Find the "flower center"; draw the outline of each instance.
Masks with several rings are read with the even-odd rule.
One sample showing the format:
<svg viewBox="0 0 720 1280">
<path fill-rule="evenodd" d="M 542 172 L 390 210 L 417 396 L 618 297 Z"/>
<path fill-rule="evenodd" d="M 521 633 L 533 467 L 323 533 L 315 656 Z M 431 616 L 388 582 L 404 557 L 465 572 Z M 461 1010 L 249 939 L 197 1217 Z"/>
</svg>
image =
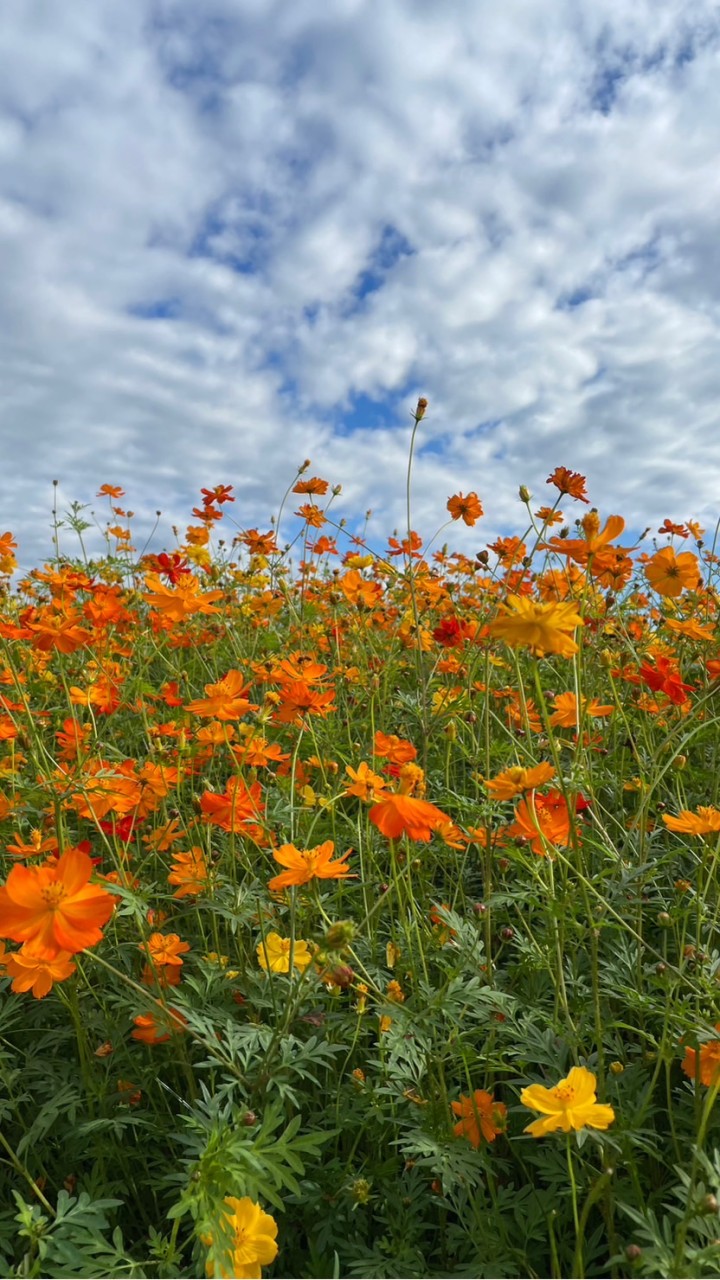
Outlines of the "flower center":
<svg viewBox="0 0 720 1280">
<path fill-rule="evenodd" d="M 564 1103 L 571 1103 L 574 1099 L 574 1089 L 568 1085 L 558 1085 L 552 1089 L 552 1092 L 557 1099 Z"/>
<path fill-rule="evenodd" d="M 41 896 L 50 909 L 54 909 L 58 907 L 60 903 L 67 895 L 67 890 L 63 883 L 59 881 L 45 886 L 41 890 Z"/>
<path fill-rule="evenodd" d="M 252 1246 L 252 1239 L 248 1240 L 248 1233 L 247 1229 L 242 1227 L 236 1229 L 234 1237 L 234 1262 L 239 1266 L 246 1266 L 256 1260 L 256 1251 Z"/>
</svg>

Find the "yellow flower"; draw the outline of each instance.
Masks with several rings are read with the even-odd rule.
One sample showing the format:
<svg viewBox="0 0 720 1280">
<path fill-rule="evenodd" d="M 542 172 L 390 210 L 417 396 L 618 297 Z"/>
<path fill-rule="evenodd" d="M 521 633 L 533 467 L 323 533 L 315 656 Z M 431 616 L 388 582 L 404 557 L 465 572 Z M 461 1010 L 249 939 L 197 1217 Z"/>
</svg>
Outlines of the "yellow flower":
<svg viewBox="0 0 720 1280">
<path fill-rule="evenodd" d="M 289 938 L 282 938 L 276 933 L 272 932 L 267 934 L 265 940 L 260 942 L 256 950 L 257 957 L 261 968 L 277 973 L 288 973 L 290 969 L 290 952 L 293 941 Z M 303 971 L 311 962 L 312 958 L 307 941 L 295 939 L 293 949 L 293 966 Z"/>
<path fill-rule="evenodd" d="M 542 603 L 510 594 L 505 607 L 505 614 L 488 625 L 489 633 L 503 640 L 511 647 L 529 647 L 532 653 L 541 656 L 547 653 L 557 653 L 567 658 L 578 652 L 578 646 L 570 633 L 583 624 L 583 618 L 578 614 L 574 603 L 556 602 Z"/>
<path fill-rule="evenodd" d="M 566 1078 L 550 1089 L 538 1084 L 532 1085 L 522 1091 L 520 1100 L 523 1105 L 541 1113 L 542 1118 L 531 1123 L 524 1131 L 535 1137 L 541 1137 L 559 1129 L 567 1133 L 587 1127 L 604 1130 L 615 1120 L 613 1107 L 596 1103 L 596 1076 L 584 1067 L 574 1067 Z"/>
<path fill-rule="evenodd" d="M 230 1210 L 223 1213 L 224 1227 L 231 1240 L 231 1249 L 225 1256 L 216 1273 L 215 1267 L 219 1265 L 211 1259 L 206 1265 L 206 1277 L 213 1277 L 217 1274 L 224 1279 L 237 1276 L 241 1280 L 259 1280 L 262 1274 L 261 1267 L 273 1262 L 278 1252 L 276 1238 L 278 1229 L 276 1221 L 248 1197 L 241 1198 L 225 1197 L 224 1204 Z M 203 1243 L 209 1246 L 213 1243 L 212 1236 L 203 1236 Z"/>
</svg>

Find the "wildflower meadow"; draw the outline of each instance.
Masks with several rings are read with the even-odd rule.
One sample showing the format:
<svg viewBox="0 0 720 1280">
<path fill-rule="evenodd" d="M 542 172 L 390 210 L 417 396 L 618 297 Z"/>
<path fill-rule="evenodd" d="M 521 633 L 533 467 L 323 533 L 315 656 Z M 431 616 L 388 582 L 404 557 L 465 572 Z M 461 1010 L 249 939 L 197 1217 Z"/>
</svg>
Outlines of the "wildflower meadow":
<svg viewBox="0 0 720 1280">
<path fill-rule="evenodd" d="M 422 534 L 413 528 L 410 464 L 407 525 L 378 546 L 334 516 L 339 487 L 302 464 L 267 530 L 244 527 L 241 492 L 224 483 L 201 489 L 186 534 L 160 555 L 137 549 L 122 487 L 103 482 L 105 552 L 87 555 L 85 507 L 56 516 L 49 562 L 19 577 L 12 533 L 0 536 L 0 1271 L 7 1277 L 699 1277 L 720 1275 L 720 639 L 718 563 L 713 536 L 688 517 L 628 538 L 634 515 L 596 511 L 584 477 L 560 465 L 518 493 L 518 534 L 482 542 L 483 490 L 447 495 L 447 526 Z M 475 553 L 451 550 L 457 529 L 474 529 Z M 415 408 L 410 460 L 428 405 Z"/>
</svg>

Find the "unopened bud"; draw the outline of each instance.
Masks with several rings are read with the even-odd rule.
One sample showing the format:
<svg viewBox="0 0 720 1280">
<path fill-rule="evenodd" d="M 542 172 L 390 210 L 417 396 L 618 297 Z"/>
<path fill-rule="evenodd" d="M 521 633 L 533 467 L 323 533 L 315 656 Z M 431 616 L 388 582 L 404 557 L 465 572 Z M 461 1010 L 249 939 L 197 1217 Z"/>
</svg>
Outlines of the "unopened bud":
<svg viewBox="0 0 720 1280">
<path fill-rule="evenodd" d="M 529 489 L 524 485 L 520 485 L 519 490 L 519 498 L 523 503 L 528 504 L 531 500 L 531 495 Z"/>
<path fill-rule="evenodd" d="M 416 421 L 417 422 L 421 420 L 424 416 L 428 406 L 428 400 L 421 396 L 418 400 L 414 416 Z"/>
<path fill-rule="evenodd" d="M 355 927 L 352 921 L 341 921 L 330 926 L 326 932 L 323 942 L 324 947 L 331 952 L 340 952 L 350 945 L 355 935 Z"/>
</svg>

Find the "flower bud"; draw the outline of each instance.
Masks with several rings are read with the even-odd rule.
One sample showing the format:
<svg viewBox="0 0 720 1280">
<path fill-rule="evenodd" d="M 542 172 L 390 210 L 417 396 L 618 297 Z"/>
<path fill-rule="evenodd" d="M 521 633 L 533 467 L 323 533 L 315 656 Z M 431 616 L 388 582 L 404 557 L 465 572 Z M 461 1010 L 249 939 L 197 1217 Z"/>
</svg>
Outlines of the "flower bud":
<svg viewBox="0 0 720 1280">
<path fill-rule="evenodd" d="M 428 400 L 423 397 L 419 397 L 414 416 L 417 423 L 424 417 L 428 404 Z"/>
<path fill-rule="evenodd" d="M 529 489 L 524 485 L 520 485 L 519 490 L 519 497 L 522 502 L 528 505 L 531 500 L 531 495 Z"/>
<path fill-rule="evenodd" d="M 341 952 L 351 943 L 355 935 L 355 927 L 352 921 L 345 920 L 335 923 L 328 928 L 323 940 L 323 944 L 326 949 L 331 952 Z"/>
</svg>

